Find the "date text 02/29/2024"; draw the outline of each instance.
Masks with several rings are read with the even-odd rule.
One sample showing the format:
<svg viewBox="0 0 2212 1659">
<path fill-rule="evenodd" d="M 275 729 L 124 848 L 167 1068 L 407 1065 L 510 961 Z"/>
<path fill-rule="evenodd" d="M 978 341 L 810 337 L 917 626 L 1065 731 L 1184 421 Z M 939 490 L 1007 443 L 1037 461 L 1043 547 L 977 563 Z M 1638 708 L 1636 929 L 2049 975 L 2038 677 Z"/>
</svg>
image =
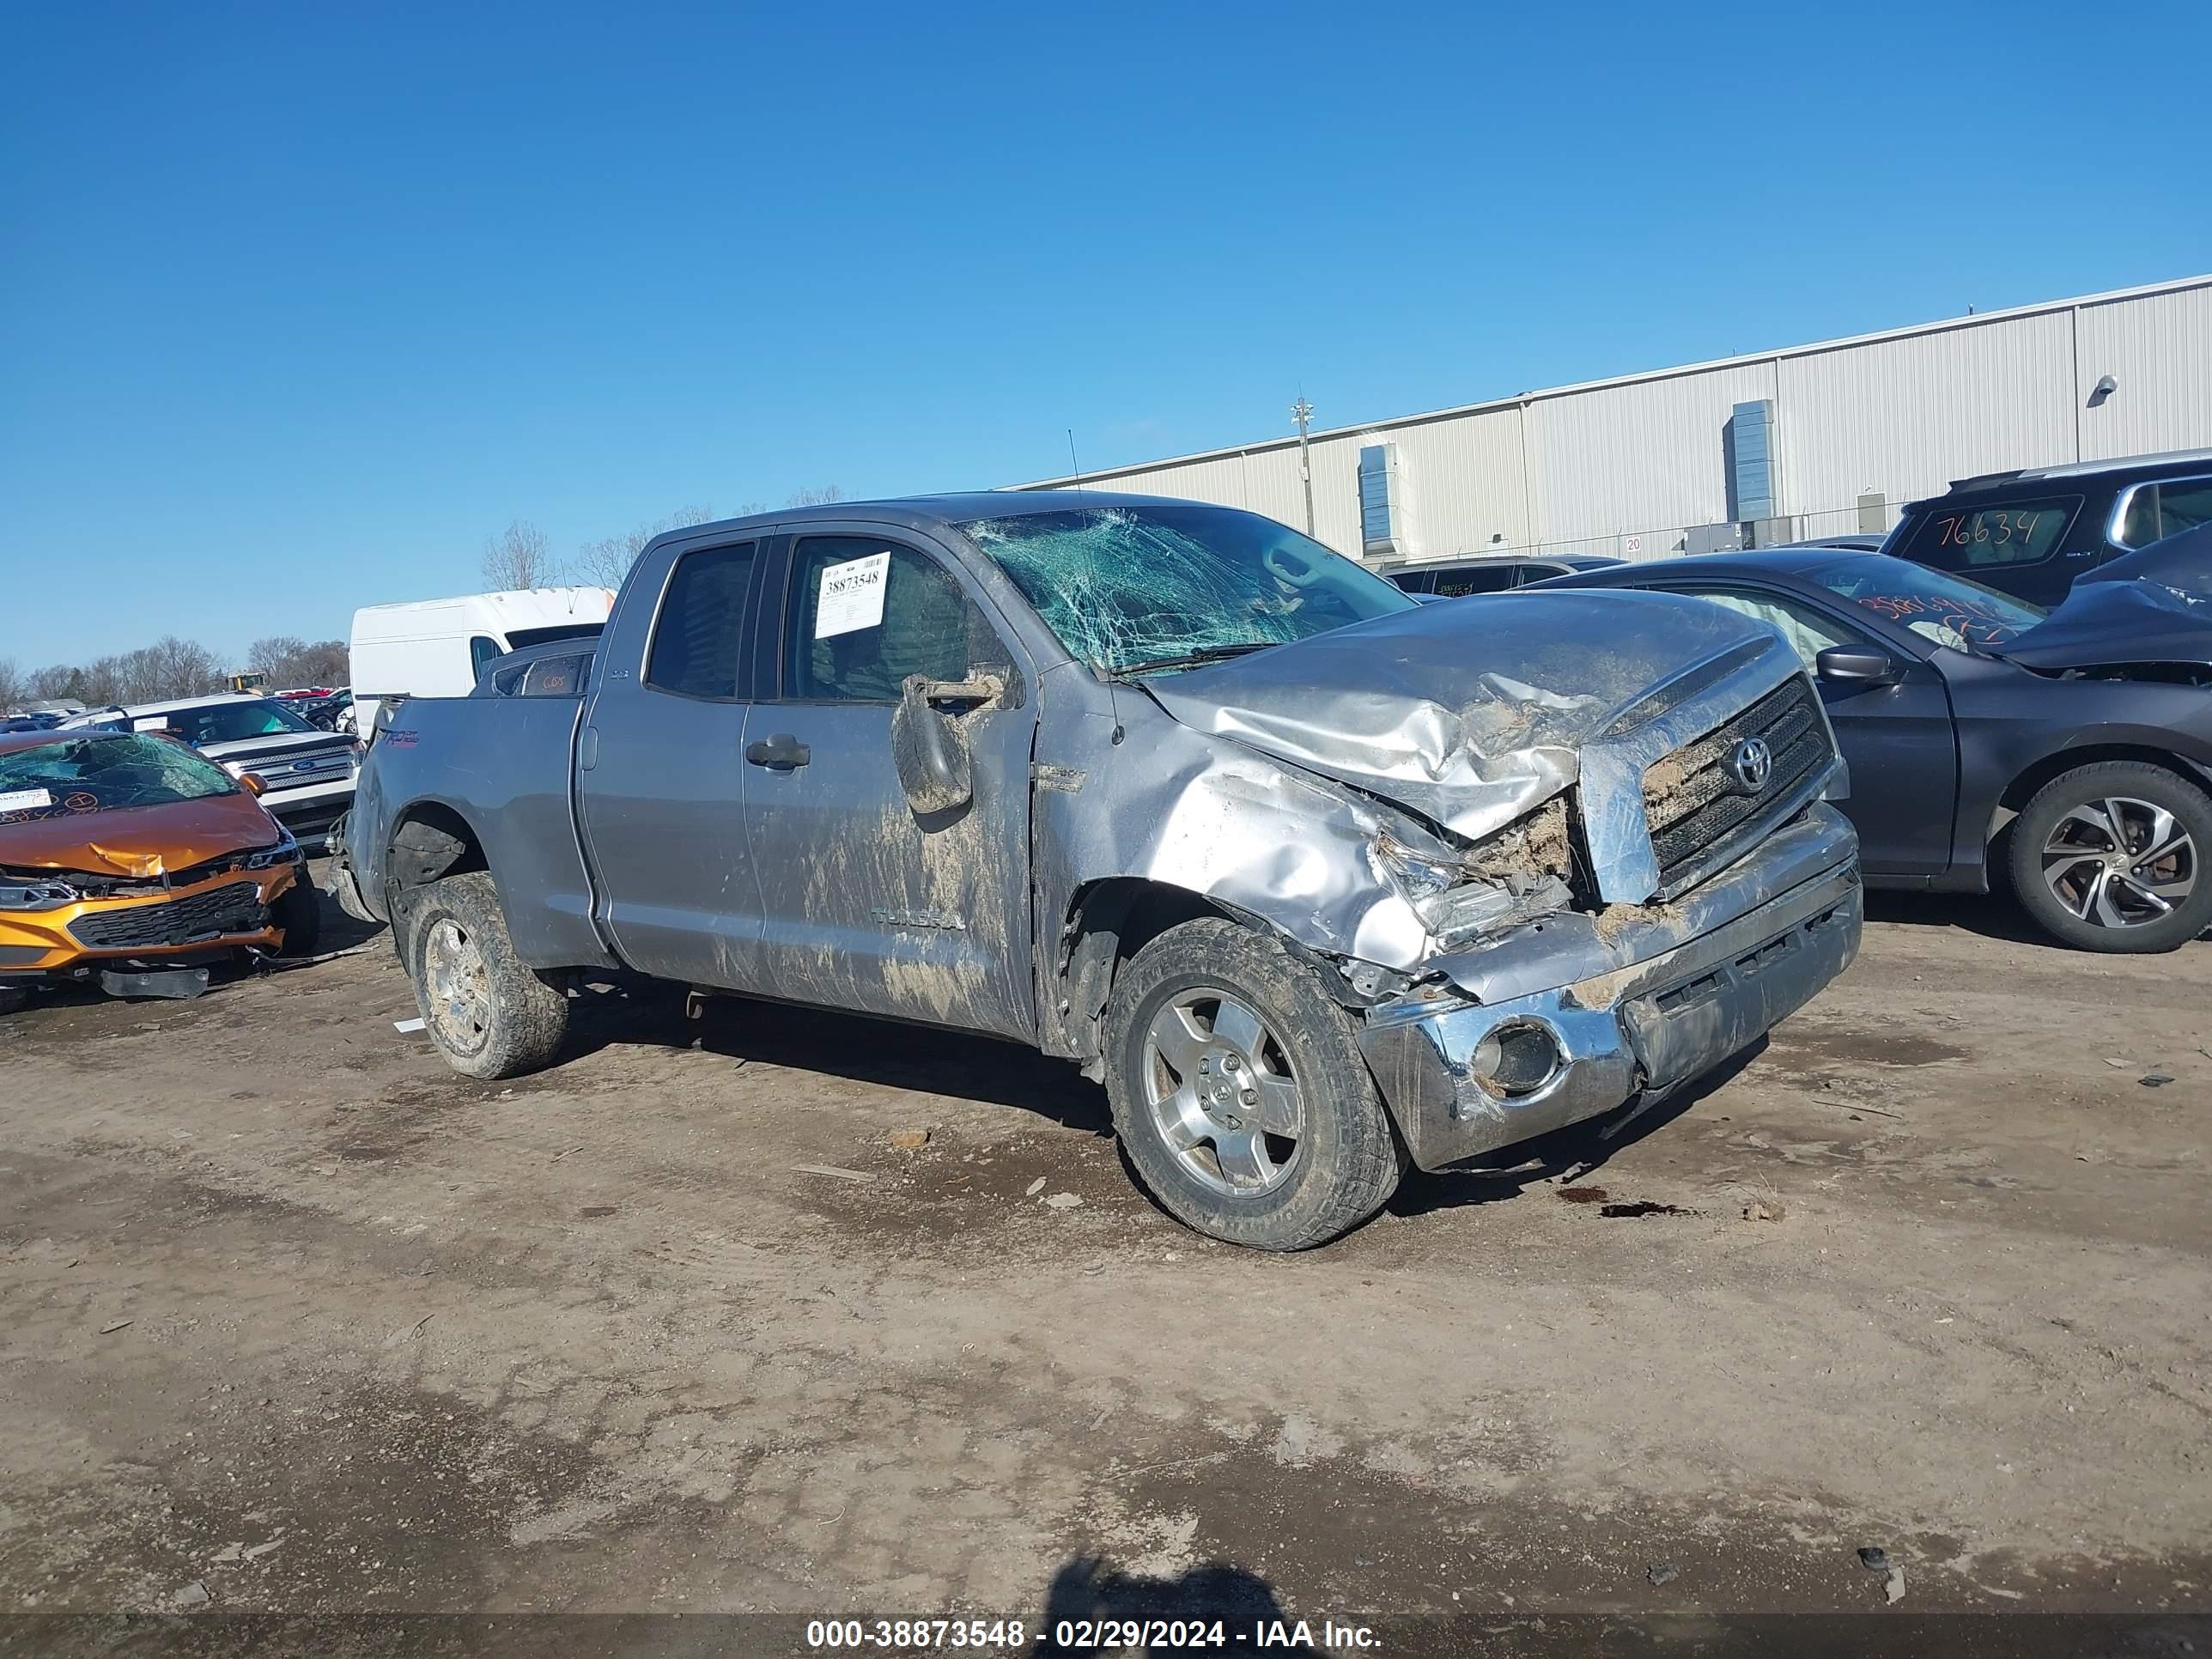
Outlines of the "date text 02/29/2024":
<svg viewBox="0 0 2212 1659">
<path fill-rule="evenodd" d="M 1259 1620 L 1247 1628 L 1231 1627 L 1225 1620 L 1110 1619 L 1059 1620 L 1051 1631 L 1052 1647 L 1062 1650 L 1151 1649 L 1370 1649 L 1377 1644 L 1370 1626 L 1322 1620 L 1317 1630 L 1310 1620 Z M 1024 1620 L 939 1618 L 889 1620 L 834 1620 L 810 1621 L 805 1631 L 808 1648 L 823 1651 L 843 1650 L 920 1650 L 953 1649 L 1012 1650 L 1025 1646 L 1030 1631 Z"/>
</svg>

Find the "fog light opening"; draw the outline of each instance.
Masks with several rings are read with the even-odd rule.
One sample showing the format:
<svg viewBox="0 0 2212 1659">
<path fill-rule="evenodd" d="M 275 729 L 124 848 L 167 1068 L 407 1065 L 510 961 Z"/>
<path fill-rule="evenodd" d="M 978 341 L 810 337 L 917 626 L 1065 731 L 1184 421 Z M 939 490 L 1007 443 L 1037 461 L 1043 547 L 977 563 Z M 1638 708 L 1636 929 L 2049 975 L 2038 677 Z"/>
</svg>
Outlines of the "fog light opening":
<svg viewBox="0 0 2212 1659">
<path fill-rule="evenodd" d="M 1522 1097 L 1536 1092 L 1552 1081 L 1560 1067 L 1562 1057 L 1557 1039 L 1547 1027 L 1534 1022 L 1504 1024 L 1492 1030 L 1476 1047 L 1472 1063 L 1473 1078 L 1488 1094 L 1506 1098 Z"/>
</svg>

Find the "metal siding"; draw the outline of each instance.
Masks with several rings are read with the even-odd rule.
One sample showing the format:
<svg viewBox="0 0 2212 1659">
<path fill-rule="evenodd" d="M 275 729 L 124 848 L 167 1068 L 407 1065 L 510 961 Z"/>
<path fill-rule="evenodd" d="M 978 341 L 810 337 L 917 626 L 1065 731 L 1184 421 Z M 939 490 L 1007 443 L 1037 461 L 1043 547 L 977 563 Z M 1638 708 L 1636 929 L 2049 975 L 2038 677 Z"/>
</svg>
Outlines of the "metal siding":
<svg viewBox="0 0 2212 1659">
<path fill-rule="evenodd" d="M 2089 459 L 2212 446 L 2212 286 L 2079 307 L 2077 339 L 2081 459 Z M 2086 402 L 2100 377 L 2109 374 L 2118 383 L 2117 392 L 2096 409 Z"/>
<path fill-rule="evenodd" d="M 1726 519 L 1728 506 L 1723 435 L 1735 404 L 1775 398 L 1773 365 L 1762 362 L 1534 401 L 1528 410 L 1535 499 L 1534 539 L 1547 546 L 1618 554 L 1613 540 L 1631 533 L 1668 532 Z M 1779 445 L 1795 446 L 1784 410 Z M 1644 547 L 1644 557 L 1672 550 Z"/>
<path fill-rule="evenodd" d="M 1780 453 L 1784 510 L 1807 518 L 1806 533 L 1826 533 L 1855 526 L 1859 494 L 1878 490 L 1893 503 L 1942 492 L 1954 479 L 1985 472 L 2073 459 L 2071 330 L 2065 313 L 2007 319 L 1782 360 L 1777 420 L 1784 432 Z"/>
<path fill-rule="evenodd" d="M 1772 400 L 1775 507 L 1803 536 L 1859 529 L 1862 494 L 1881 495 L 1886 525 L 1902 504 L 1974 473 L 2072 460 L 2084 459 L 2212 445 L 2212 281 L 2201 278 L 2161 289 L 2033 307 L 1583 386 L 1316 436 L 1311 446 L 1317 536 L 1354 558 L 1361 549 L 1357 457 L 1361 446 L 1389 441 L 1400 449 L 1401 534 L 1413 558 L 1528 549 L 1653 558 L 1680 549 L 1691 528 L 1724 522 L 1729 511 L 1723 433 L 1735 403 Z M 1156 493 L 1249 507 L 1297 527 L 1305 521 L 1295 444 L 1217 453 L 1082 481 L 1092 489 Z M 2098 410 L 2076 406 L 2105 373 L 2118 380 L 2119 392 Z"/>
<path fill-rule="evenodd" d="M 1414 556 L 1434 557 L 1484 551 L 1495 534 L 1504 537 L 1500 545 L 1520 545 L 1530 537 L 1519 409 L 1487 410 L 1416 427 L 1397 428 L 1382 434 L 1397 445 L 1407 504 L 1401 528 Z"/>
</svg>

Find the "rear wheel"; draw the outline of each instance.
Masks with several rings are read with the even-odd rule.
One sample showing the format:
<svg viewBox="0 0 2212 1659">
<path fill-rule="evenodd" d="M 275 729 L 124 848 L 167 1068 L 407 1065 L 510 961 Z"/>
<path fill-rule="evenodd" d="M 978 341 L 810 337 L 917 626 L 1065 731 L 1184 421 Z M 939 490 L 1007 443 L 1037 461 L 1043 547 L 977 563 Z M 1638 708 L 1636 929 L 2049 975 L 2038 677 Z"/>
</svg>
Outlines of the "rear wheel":
<svg viewBox="0 0 2212 1659">
<path fill-rule="evenodd" d="M 1144 947 L 1118 975 L 1106 1010 L 1107 1085 L 1118 1132 L 1133 1165 L 1165 1209 L 1196 1230 L 1237 1243 L 1291 1251 L 1328 1242 L 1373 1216 L 1396 1188 L 1403 1166 L 1400 1145 L 1346 1016 L 1313 970 L 1293 960 L 1275 941 L 1227 921 L 1206 919 L 1172 928 Z"/>
<path fill-rule="evenodd" d="M 407 964 L 426 1030 L 452 1068 L 467 1076 L 490 1080 L 540 1069 L 554 1059 L 567 1033 L 570 1010 L 564 990 L 517 960 L 489 873 L 474 872 L 444 878 L 410 894 L 406 908 Z"/>
<path fill-rule="evenodd" d="M 2149 953 L 2172 950 L 2212 927 L 2212 878 L 2202 869 L 2202 860 L 2212 848 L 2212 798 L 2177 775 L 2143 762 L 2106 762 L 2081 767 L 2062 775 L 2039 790 L 2012 826 L 2009 864 L 2014 889 L 2029 915 L 2051 934 L 2075 948 L 2106 953 Z"/>
</svg>

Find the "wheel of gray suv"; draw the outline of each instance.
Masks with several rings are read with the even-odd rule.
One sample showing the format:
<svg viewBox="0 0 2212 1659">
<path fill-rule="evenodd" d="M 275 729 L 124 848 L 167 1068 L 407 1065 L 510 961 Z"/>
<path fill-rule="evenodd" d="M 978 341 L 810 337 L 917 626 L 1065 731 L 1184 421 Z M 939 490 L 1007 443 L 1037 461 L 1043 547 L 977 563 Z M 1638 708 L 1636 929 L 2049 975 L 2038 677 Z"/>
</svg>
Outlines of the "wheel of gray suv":
<svg viewBox="0 0 2212 1659">
<path fill-rule="evenodd" d="M 2075 948 L 2108 953 L 2148 953 L 2173 950 L 2212 927 L 2212 880 L 2201 862 L 2212 849 L 2212 797 L 2174 774 L 2143 762 L 2106 762 L 2080 767 L 2039 789 L 2011 827 L 2010 876 L 2021 903 L 2045 930 Z"/>
<path fill-rule="evenodd" d="M 516 959 L 491 877 L 483 871 L 445 877 L 409 895 L 406 913 L 407 965 L 427 1032 L 453 1069 L 469 1077 L 488 1079 L 510 1077 L 541 1068 L 555 1058 L 567 1033 L 569 1009 L 565 992 Z"/>
<path fill-rule="evenodd" d="M 1266 1249 L 1295 1250 L 1328 1242 L 1373 1216 L 1395 1189 L 1404 1166 L 1400 1142 L 1356 1043 L 1351 1018 L 1331 999 L 1319 976 L 1269 939 L 1222 919 L 1182 924 L 1152 940 L 1120 972 L 1105 1010 L 1106 1083 L 1117 1130 L 1131 1163 L 1163 1207 L 1194 1229 L 1226 1241 Z"/>
</svg>

